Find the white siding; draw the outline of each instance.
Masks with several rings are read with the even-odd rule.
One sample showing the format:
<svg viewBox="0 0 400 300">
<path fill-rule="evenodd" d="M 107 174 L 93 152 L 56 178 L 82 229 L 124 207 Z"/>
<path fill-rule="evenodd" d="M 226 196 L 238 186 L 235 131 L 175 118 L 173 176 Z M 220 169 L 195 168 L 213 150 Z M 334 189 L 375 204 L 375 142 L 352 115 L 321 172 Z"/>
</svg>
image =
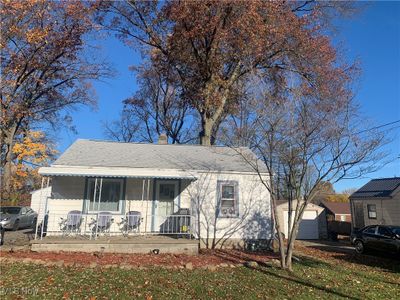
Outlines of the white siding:
<svg viewBox="0 0 400 300">
<path fill-rule="evenodd" d="M 226 239 L 244 240 L 249 239 L 267 239 L 271 238 L 272 228 L 269 193 L 260 182 L 258 175 L 250 174 L 204 172 L 199 174 L 197 181 L 184 180 L 180 181 L 179 203 L 181 208 L 189 208 L 196 219 L 193 219 L 197 235 L 199 228 L 202 241 L 215 238 L 221 242 Z M 67 177 L 53 177 L 52 199 L 49 199 L 48 206 L 50 213 L 49 225 L 54 224 L 48 227 L 48 231 L 57 230 L 59 218 L 66 217 L 70 210 L 82 210 L 85 185 L 85 177 Z M 143 180 L 128 178 L 126 182 L 125 203 L 125 211 L 141 211 L 143 219 L 141 231 L 150 231 L 155 192 L 154 179 L 146 180 L 143 194 Z M 217 181 L 234 181 L 238 182 L 239 208 L 239 217 L 224 218 L 216 217 L 217 201 Z M 112 231 L 119 232 L 117 224 L 121 219 L 122 215 L 115 215 Z M 200 212 L 196 208 L 196 203 L 200 203 Z M 147 185 L 149 181 L 149 193 L 147 193 Z M 200 223 L 200 228 L 196 226 Z"/>
<path fill-rule="evenodd" d="M 49 212 L 48 226 L 47 229 L 50 236 L 52 232 L 58 232 L 60 229 L 59 223 L 61 218 L 66 218 L 69 211 L 76 210 L 81 211 L 83 207 L 83 200 L 85 184 L 85 178 L 81 177 L 71 177 L 68 176 L 64 177 L 56 177 L 52 178 L 52 187 L 51 196 L 47 202 L 47 212 Z M 40 216 L 39 219 L 41 220 L 43 216 Z"/>
<path fill-rule="evenodd" d="M 182 193 L 181 198 L 183 203 L 191 202 L 192 214 L 196 216 L 196 232 L 200 234 L 202 242 L 211 244 L 213 239 L 221 243 L 227 239 L 237 240 L 256 239 L 270 239 L 272 230 L 271 226 L 270 199 L 269 194 L 265 188 L 260 182 L 258 175 L 250 175 L 226 173 L 213 173 L 200 173 L 198 180 L 190 184 L 188 188 Z M 237 181 L 239 192 L 239 217 L 224 218 L 216 215 L 217 203 L 217 181 Z"/>
<path fill-rule="evenodd" d="M 142 230 L 149 231 L 151 230 L 152 204 L 153 204 L 152 197 L 153 199 L 153 180 L 144 179 L 145 185 L 143 190 L 143 179 L 127 179 L 126 186 L 126 212 L 131 211 L 137 211 L 141 212 L 143 220 L 142 226 Z"/>
<path fill-rule="evenodd" d="M 33 191 L 31 194 L 31 208 L 38 213 L 42 213 L 45 211 L 46 199 L 51 196 L 51 186 L 49 187 Z"/>
</svg>

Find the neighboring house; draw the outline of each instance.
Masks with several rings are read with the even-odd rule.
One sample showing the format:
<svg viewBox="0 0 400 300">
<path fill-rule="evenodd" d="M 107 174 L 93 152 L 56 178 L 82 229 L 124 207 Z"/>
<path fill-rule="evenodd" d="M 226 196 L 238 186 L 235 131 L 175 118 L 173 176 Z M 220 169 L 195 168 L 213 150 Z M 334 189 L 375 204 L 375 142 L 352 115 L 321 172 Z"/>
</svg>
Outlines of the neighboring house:
<svg viewBox="0 0 400 300">
<path fill-rule="evenodd" d="M 391 178 L 373 179 L 350 196 L 350 200 L 352 219 L 352 225 L 353 229 L 359 229 L 365 226 L 378 224 L 381 225 L 400 225 L 400 177 L 395 177 Z"/>
<path fill-rule="evenodd" d="M 315 204 L 309 203 L 306 208 L 303 214 L 302 220 L 300 223 L 298 232 L 297 239 L 303 239 L 307 240 L 318 239 L 323 239 L 327 237 L 326 217 L 325 215 L 324 208 Z M 286 238 L 288 237 L 288 230 L 289 208 L 288 201 L 281 200 L 277 202 L 277 208 L 279 216 L 280 227 Z M 294 211 L 297 203 L 296 201 L 293 201 L 293 211 Z"/>
<path fill-rule="evenodd" d="M 351 222 L 350 202 L 337 202 L 321 201 L 320 206 L 324 207 L 326 209 L 325 211 L 327 219 L 327 221 Z"/>
<path fill-rule="evenodd" d="M 32 204 L 41 207 L 39 220 L 43 219 L 44 211 L 48 213 L 47 235 L 61 234 L 62 229 L 59 224 L 61 218 L 66 218 L 69 212 L 76 211 L 82 214 L 84 221 L 79 226 L 79 233 L 86 234 L 91 231 L 90 224 L 104 215 L 112 215 L 112 224 L 104 225 L 111 234 L 121 234 L 121 221 L 129 212 L 133 211 L 140 216 L 139 233 L 144 234 L 148 233 L 179 234 L 189 233 L 200 239 L 202 245 L 216 243 L 227 245 L 229 243 L 240 244 L 249 239 L 270 240 L 273 226 L 271 219 L 269 194 L 264 186 L 260 183 L 259 176 L 245 160 L 249 160 L 258 165 L 262 176 L 266 176 L 266 168 L 248 148 L 235 148 L 212 146 L 186 145 L 150 144 L 130 143 L 84 140 L 79 139 L 73 144 L 49 167 L 40 168 L 39 173 L 43 176 L 51 178 L 51 197 L 40 198 L 41 204 Z"/>
<path fill-rule="evenodd" d="M 321 201 L 320 206 L 324 207 L 326 216 L 328 232 L 328 236 L 336 241 L 338 235 L 344 235 L 349 236 L 351 233 L 351 223 L 350 202 L 337 202 Z"/>
</svg>

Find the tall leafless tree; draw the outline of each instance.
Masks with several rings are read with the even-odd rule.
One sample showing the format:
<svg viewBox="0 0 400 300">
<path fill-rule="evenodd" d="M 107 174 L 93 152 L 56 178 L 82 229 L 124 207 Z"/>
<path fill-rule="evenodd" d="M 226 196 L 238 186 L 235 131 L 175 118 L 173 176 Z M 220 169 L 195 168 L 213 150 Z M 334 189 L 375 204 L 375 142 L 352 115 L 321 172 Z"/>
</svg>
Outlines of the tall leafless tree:
<svg viewBox="0 0 400 300">
<path fill-rule="evenodd" d="M 105 133 L 108 138 L 130 142 L 134 141 L 151 143 L 156 142 L 160 134 L 165 133 L 172 144 L 177 143 L 194 143 L 197 139 L 196 127 L 197 119 L 195 112 L 191 108 L 188 102 L 183 99 L 180 89 L 170 82 L 170 78 L 163 75 L 154 68 L 145 66 L 135 69 L 137 73 L 137 79 L 139 83 L 139 89 L 131 98 L 124 100 L 124 107 L 120 119 L 104 125 Z"/>
<path fill-rule="evenodd" d="M 359 111 L 350 92 L 344 93 L 332 93 L 332 97 L 325 98 L 313 93 L 304 93 L 300 90 L 291 86 L 285 85 L 279 93 L 270 86 L 263 86 L 263 92 L 258 95 L 258 101 L 254 110 L 258 116 L 253 118 L 251 126 L 255 128 L 252 139 L 253 148 L 264 161 L 269 171 L 269 180 L 259 177 L 266 189 L 270 192 L 275 223 L 281 258 L 281 264 L 284 269 L 292 270 L 292 259 L 294 244 L 305 208 L 317 194 L 322 184 L 327 182 L 334 183 L 345 178 L 357 178 L 373 171 L 382 166 L 385 155 L 381 150 L 387 140 L 382 131 L 365 129 L 368 123 L 360 116 Z M 289 203 L 288 227 L 287 244 L 284 243 L 283 229 L 279 225 L 280 216 L 277 210 L 277 201 L 280 196 L 279 190 L 283 185 L 286 189 L 286 196 Z M 251 159 L 243 155 L 244 159 L 258 172 L 258 167 Z M 273 114 L 265 114 L 266 111 L 273 111 Z"/>
</svg>

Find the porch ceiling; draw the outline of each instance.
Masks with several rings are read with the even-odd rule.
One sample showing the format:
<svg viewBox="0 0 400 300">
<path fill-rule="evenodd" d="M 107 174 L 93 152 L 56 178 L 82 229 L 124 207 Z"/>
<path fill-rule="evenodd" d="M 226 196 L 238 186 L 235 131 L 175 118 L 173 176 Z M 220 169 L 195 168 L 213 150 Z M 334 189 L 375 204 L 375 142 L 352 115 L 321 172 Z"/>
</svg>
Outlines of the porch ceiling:
<svg viewBox="0 0 400 300">
<path fill-rule="evenodd" d="M 99 167 L 73 167 L 55 166 L 50 167 L 43 167 L 39 169 L 39 174 L 43 176 L 68 176 L 91 177 L 112 177 L 116 178 L 120 177 L 125 178 L 142 178 L 149 179 L 147 178 L 168 179 L 178 179 L 197 180 L 197 173 L 181 170 L 147 169 L 125 168 L 115 168 L 109 167 L 105 168 Z"/>
</svg>

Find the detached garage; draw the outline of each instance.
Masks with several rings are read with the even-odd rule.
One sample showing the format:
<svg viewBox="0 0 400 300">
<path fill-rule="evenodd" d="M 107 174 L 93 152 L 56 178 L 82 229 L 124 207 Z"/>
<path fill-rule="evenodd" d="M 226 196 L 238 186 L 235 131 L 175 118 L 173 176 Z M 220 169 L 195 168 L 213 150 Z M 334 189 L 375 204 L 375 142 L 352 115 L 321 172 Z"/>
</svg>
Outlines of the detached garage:
<svg viewBox="0 0 400 300">
<path fill-rule="evenodd" d="M 311 240 L 316 239 L 322 239 L 327 237 L 327 229 L 325 212 L 324 208 L 314 204 L 308 204 L 302 218 L 299 228 L 297 239 Z M 286 238 L 288 235 L 288 231 L 289 209 L 287 201 L 278 201 L 278 212 L 280 216 L 280 226 Z M 296 202 L 293 202 L 293 210 L 296 206 Z M 294 217 L 294 211 L 293 214 Z"/>
</svg>

